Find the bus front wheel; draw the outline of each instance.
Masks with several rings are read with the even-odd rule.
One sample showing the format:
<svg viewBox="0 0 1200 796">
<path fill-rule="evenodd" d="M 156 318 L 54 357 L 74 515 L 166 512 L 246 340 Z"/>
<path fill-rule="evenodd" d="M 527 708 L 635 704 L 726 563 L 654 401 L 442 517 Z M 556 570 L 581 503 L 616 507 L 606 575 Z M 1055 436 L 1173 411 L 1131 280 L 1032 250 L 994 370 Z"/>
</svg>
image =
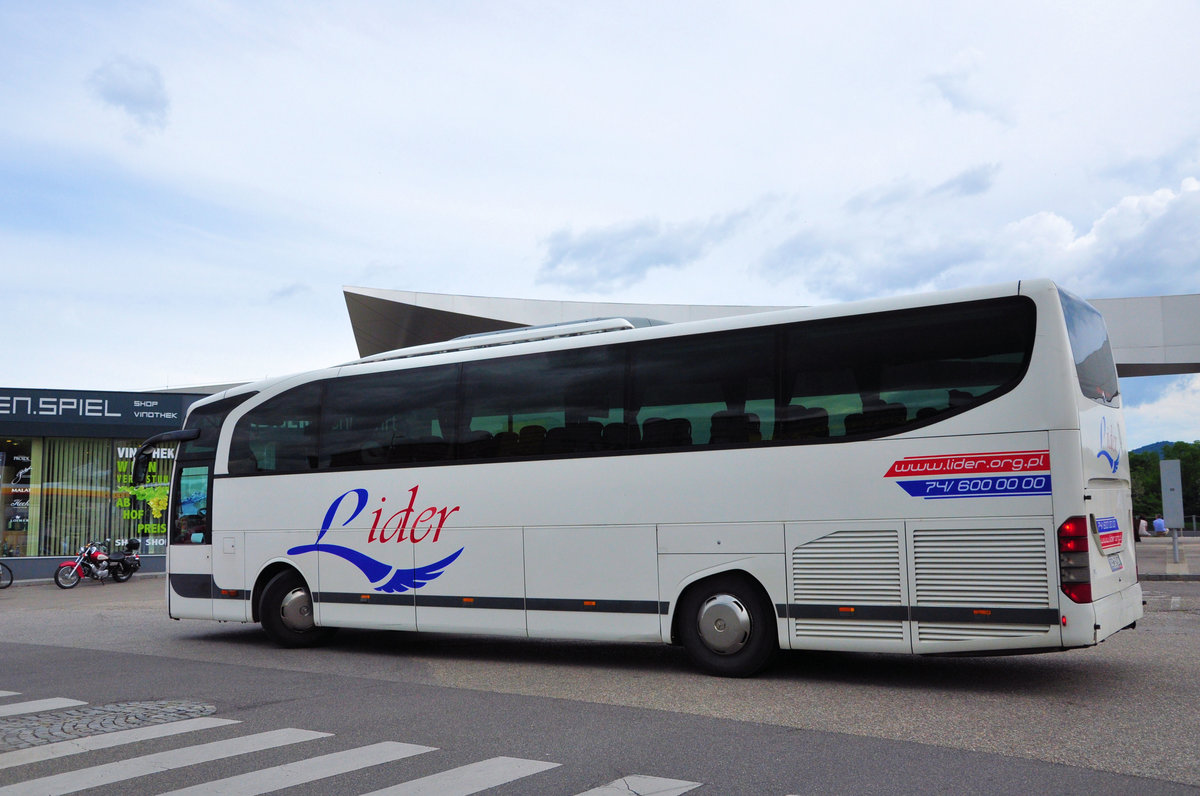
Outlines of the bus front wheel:
<svg viewBox="0 0 1200 796">
<path fill-rule="evenodd" d="M 269 581 L 263 591 L 260 607 L 261 624 L 268 636 L 279 645 L 288 648 L 310 647 L 323 643 L 335 632 L 335 628 L 323 628 L 315 625 L 311 595 L 303 579 L 294 571 L 289 570 L 278 574 Z"/>
<path fill-rule="evenodd" d="M 769 601 L 759 588 L 747 578 L 735 575 L 721 575 L 693 586 L 681 599 L 677 609 L 680 613 L 679 636 L 688 654 L 698 667 L 715 675 L 731 677 L 745 677 L 755 674 L 768 664 L 777 647 L 776 625 Z"/>
</svg>

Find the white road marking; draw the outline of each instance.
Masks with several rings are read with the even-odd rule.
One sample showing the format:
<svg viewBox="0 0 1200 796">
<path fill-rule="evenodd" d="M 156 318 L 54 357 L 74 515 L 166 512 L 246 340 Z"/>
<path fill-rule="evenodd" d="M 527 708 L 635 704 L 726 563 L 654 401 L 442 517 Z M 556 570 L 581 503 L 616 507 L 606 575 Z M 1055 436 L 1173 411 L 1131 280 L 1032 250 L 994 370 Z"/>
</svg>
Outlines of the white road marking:
<svg viewBox="0 0 1200 796">
<path fill-rule="evenodd" d="M 503 757 L 496 757 L 372 792 L 365 796 L 466 796 L 550 769 L 558 767 L 558 763 Z"/>
<path fill-rule="evenodd" d="M 202 717 L 101 734 L 12 751 L 0 754 L 0 769 L 58 758 L 89 751 L 108 748 L 125 744 L 231 724 L 240 723 L 234 720 Z"/>
<path fill-rule="evenodd" d="M 45 712 L 89 704 L 87 702 L 64 698 L 48 698 L 4 705 L 0 705 L 0 717 L 10 716 L 33 713 Z"/>
<path fill-rule="evenodd" d="M 174 791 L 161 796 L 201 796 L 218 792 L 224 796 L 257 796 L 314 781 L 436 750 L 431 747 L 395 742 L 382 742 L 376 744 L 324 755 Z"/>
<path fill-rule="evenodd" d="M 325 733 L 288 728 L 182 748 L 40 778 L 0 788 L 0 796 L 55 796 L 95 787 L 99 784 L 107 785 L 148 775 L 234 756 L 329 736 Z"/>
</svg>

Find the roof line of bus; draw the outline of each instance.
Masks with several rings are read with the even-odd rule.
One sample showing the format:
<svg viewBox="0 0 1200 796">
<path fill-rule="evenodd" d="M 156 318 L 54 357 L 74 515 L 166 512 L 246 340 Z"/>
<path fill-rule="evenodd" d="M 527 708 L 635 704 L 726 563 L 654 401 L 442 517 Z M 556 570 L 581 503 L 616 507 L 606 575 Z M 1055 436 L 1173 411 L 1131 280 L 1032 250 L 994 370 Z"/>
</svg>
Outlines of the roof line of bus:
<svg viewBox="0 0 1200 796">
<path fill-rule="evenodd" d="M 640 330 L 652 336 L 672 336 L 685 330 L 694 332 L 717 331 L 733 327 L 765 326 L 793 320 L 818 319 L 898 310 L 935 303 L 962 302 L 1006 295 L 1025 295 L 1053 285 L 1050 281 L 1038 279 L 863 300 L 852 302 L 774 310 L 738 315 L 670 323 L 631 317 L 599 318 L 501 330 L 460 337 L 450 340 L 388 351 L 336 365 L 283 375 L 235 387 L 197 402 L 204 404 L 243 393 L 247 397 L 300 377 L 315 377 L 319 374 L 335 374 L 344 369 L 387 362 L 511 346 L 522 348 L 527 345 L 592 335 L 603 336 L 614 332 Z"/>
</svg>

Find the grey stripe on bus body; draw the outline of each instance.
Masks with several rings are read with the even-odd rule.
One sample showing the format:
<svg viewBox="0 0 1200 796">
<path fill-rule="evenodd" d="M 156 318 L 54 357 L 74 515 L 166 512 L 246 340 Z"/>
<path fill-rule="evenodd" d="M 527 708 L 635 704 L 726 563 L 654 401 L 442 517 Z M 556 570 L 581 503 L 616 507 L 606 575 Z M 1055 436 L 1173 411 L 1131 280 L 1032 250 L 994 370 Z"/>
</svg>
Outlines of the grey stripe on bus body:
<svg viewBox="0 0 1200 796">
<path fill-rule="evenodd" d="M 1061 620 L 1058 610 L 1052 607 L 1030 608 L 880 605 L 808 604 L 776 604 L 777 618 L 818 620 L 943 622 L 993 624 L 1056 624 Z M 313 594 L 313 602 L 333 604 L 355 604 L 451 608 L 668 615 L 669 602 L 629 600 L 600 600 L 440 595 L 391 594 L 351 592 L 318 592 Z M 183 598 L 248 600 L 252 596 L 248 590 L 219 588 L 210 575 L 171 574 L 170 579 L 172 590 Z"/>
<path fill-rule="evenodd" d="M 352 592 L 313 592 L 313 601 L 317 603 L 338 604 L 353 604 L 480 609 L 524 610 L 668 615 L 670 602 L 643 600 L 600 600 L 473 596 L 469 595 L 423 595 L 410 593 L 396 594 Z M 195 599 L 217 598 L 222 599 L 247 600 L 251 598 L 251 591 L 241 589 L 223 589 L 216 584 L 211 575 L 177 574 L 170 575 L 171 589 L 181 597 Z"/>
<path fill-rule="evenodd" d="M 1059 610 L 1051 607 L 1029 608 L 934 606 L 814 604 L 776 604 L 777 618 L 788 619 L 863 621 L 901 621 L 1006 624 L 1031 624 L 1046 625 L 1057 624 L 1060 620 Z"/>
<path fill-rule="evenodd" d="M 191 599 L 222 599 L 245 600 L 249 599 L 251 595 L 248 590 L 240 589 L 225 589 L 218 586 L 211 575 L 174 573 L 169 576 L 169 581 L 172 591 L 180 597 Z"/>
</svg>

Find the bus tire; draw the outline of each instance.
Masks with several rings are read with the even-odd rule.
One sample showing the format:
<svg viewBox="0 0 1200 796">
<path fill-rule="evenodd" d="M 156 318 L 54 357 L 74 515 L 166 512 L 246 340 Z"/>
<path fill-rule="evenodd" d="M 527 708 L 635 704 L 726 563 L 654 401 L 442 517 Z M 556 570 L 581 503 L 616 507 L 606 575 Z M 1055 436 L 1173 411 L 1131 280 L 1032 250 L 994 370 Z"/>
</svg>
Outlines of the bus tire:
<svg viewBox="0 0 1200 796">
<path fill-rule="evenodd" d="M 745 577 L 726 573 L 701 582 L 685 592 L 678 605 L 679 617 L 679 636 L 690 658 L 699 668 L 714 675 L 730 677 L 746 677 L 758 673 L 769 663 L 777 648 L 777 629 L 769 601 L 757 584 Z"/>
<path fill-rule="evenodd" d="M 263 629 L 277 645 L 287 648 L 298 648 L 315 646 L 324 643 L 332 636 L 336 629 L 315 626 L 311 595 L 303 578 L 292 569 L 278 574 L 271 579 L 263 590 L 259 613 Z"/>
</svg>

